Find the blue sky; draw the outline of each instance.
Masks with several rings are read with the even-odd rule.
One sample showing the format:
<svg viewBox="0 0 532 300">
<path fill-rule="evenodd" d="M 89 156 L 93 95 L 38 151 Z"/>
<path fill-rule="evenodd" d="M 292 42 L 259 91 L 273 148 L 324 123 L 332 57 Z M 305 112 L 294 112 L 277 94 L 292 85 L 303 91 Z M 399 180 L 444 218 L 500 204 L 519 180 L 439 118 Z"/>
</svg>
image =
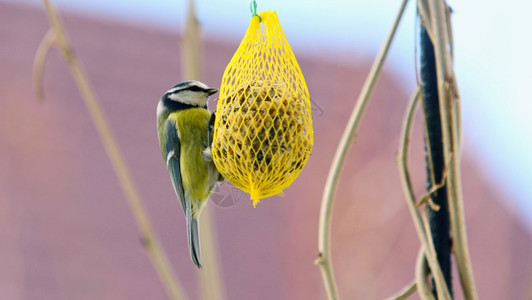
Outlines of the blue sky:
<svg viewBox="0 0 532 300">
<path fill-rule="evenodd" d="M 532 8 L 532 2 L 512 0 L 505 2 L 471 0 L 467 1 L 448 1 L 454 11 L 453 20 L 455 48 L 455 68 L 462 98 L 464 134 L 463 141 L 475 154 L 484 167 L 484 171 L 491 180 L 502 182 L 510 198 L 508 204 L 515 207 L 532 230 L 532 192 L 529 187 L 532 176 L 532 157 L 527 153 L 532 144 L 532 125 L 530 93 L 526 92 L 532 85 L 532 39 L 529 32 L 532 27 L 529 14 Z M 286 35 L 294 50 L 315 53 L 326 51 L 336 58 L 350 54 L 375 56 L 385 37 L 401 0 L 360 1 L 336 0 L 326 2 L 317 0 L 267 1 L 257 1 L 259 10 L 277 10 Z M 54 0 L 59 7 L 88 14 L 96 14 L 135 23 L 142 22 L 176 32 L 183 24 L 186 1 L 155 0 L 147 1 L 115 0 Z M 249 1 L 235 0 L 217 1 L 196 1 L 198 14 L 205 35 L 219 39 L 230 38 L 236 40 L 241 39 L 250 20 Z M 389 63 L 396 72 L 401 73 L 405 85 L 412 88 L 415 84 L 414 49 L 416 30 L 414 1 L 410 1 L 407 12 L 393 46 Z M 15 1 L 41 5 L 38 0 Z"/>
</svg>

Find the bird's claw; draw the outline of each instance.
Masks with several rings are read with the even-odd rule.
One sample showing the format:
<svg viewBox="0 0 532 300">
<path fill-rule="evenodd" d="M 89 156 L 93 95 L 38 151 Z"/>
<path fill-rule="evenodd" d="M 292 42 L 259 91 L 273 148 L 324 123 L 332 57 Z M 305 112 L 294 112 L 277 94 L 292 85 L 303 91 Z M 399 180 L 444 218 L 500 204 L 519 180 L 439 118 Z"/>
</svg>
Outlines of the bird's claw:
<svg viewBox="0 0 532 300">
<path fill-rule="evenodd" d="M 202 155 L 203 159 L 207 162 L 212 162 L 212 154 L 211 147 L 207 147 L 202 151 Z"/>
</svg>

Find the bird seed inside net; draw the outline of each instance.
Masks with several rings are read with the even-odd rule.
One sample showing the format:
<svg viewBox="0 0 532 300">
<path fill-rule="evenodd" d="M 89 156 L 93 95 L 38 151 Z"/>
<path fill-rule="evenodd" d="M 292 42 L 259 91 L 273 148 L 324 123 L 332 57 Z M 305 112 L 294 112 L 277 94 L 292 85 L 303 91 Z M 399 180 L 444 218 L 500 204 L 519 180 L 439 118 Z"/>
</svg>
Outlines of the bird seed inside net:
<svg viewBox="0 0 532 300">
<path fill-rule="evenodd" d="M 281 193 L 297 176 L 307 160 L 312 148 L 312 133 L 307 127 L 310 116 L 305 102 L 300 95 L 296 94 L 282 82 L 254 80 L 240 86 L 226 97 L 222 111 L 217 111 L 218 132 L 213 139 L 213 157 L 221 174 L 236 186 L 249 193 L 255 206 L 259 199 Z"/>
</svg>

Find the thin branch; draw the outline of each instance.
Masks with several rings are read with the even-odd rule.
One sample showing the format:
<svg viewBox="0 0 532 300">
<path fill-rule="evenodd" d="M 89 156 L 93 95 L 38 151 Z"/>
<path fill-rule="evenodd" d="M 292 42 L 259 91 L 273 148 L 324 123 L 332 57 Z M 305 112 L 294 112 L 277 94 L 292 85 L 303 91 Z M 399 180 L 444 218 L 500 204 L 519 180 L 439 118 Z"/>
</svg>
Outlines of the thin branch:
<svg viewBox="0 0 532 300">
<path fill-rule="evenodd" d="M 446 9 L 445 0 L 427 0 L 429 9 L 431 27 L 433 30 L 433 39 L 432 41 L 434 45 L 436 58 L 437 68 L 439 76 L 443 76 L 440 79 L 442 84 L 445 81 L 449 82 L 451 80 L 453 72 L 451 56 L 447 48 L 450 45 L 449 40 L 449 35 L 447 32 L 446 16 L 445 15 Z M 441 96 L 444 95 L 442 92 Z"/>
<path fill-rule="evenodd" d="M 203 268 L 199 273 L 202 298 L 206 300 L 224 300 L 225 292 L 220 274 L 220 267 L 217 250 L 218 246 L 214 230 L 212 208 L 207 205 L 202 211 L 202 215 L 200 219 L 200 227 L 202 231 L 202 251 L 204 263 Z"/>
<path fill-rule="evenodd" d="M 429 248 L 425 248 L 424 252 L 433 278 L 434 284 L 436 287 L 436 294 L 439 299 L 447 299 L 452 300 L 453 298 L 450 292 L 448 287 L 440 265 L 438 259 L 433 236 L 431 231 L 428 217 L 424 214 L 422 216 L 422 220 L 424 228 L 426 228 L 427 238 Z M 436 266 L 436 271 L 433 270 L 433 266 L 430 265 L 433 264 Z"/>
<path fill-rule="evenodd" d="M 432 210 L 437 211 L 441 208 L 440 207 L 439 205 L 433 202 L 432 197 L 436 192 L 444 187 L 446 182 L 447 175 L 449 163 L 447 162 L 444 166 L 444 170 L 443 170 L 440 182 L 436 184 L 433 183 L 431 188 L 429 190 L 416 204 L 419 207 L 426 203 L 430 206 Z M 434 174 L 432 167 L 429 169 L 431 170 L 430 174 Z"/>
<path fill-rule="evenodd" d="M 448 38 L 449 44 L 450 56 L 452 61 L 454 61 L 454 42 L 452 26 L 451 18 L 452 14 L 452 10 L 450 6 L 445 3 L 445 17 L 446 21 Z"/>
<path fill-rule="evenodd" d="M 417 291 L 417 287 L 416 280 L 414 280 L 411 282 L 403 288 L 395 295 L 389 298 L 386 299 L 388 300 L 402 300 L 406 299 Z"/>
<path fill-rule="evenodd" d="M 433 42 L 434 46 L 437 69 L 438 87 L 442 126 L 442 131 L 444 150 L 444 156 L 446 160 L 450 157 L 449 175 L 447 181 L 449 193 L 449 205 L 453 243 L 453 251 L 455 255 L 459 272 L 464 295 L 466 299 L 477 299 L 478 297 L 476 290 L 467 241 L 461 186 L 460 159 L 459 126 L 460 122 L 458 119 L 459 108 L 456 108 L 454 88 L 457 88 L 452 67 L 453 63 L 449 49 L 450 46 L 447 20 L 446 15 L 446 7 L 444 1 L 438 0 L 429 0 L 429 8 L 432 19 L 432 25 L 436 38 Z"/>
<path fill-rule="evenodd" d="M 209 207 L 205 207 L 202 212 L 202 216 L 200 220 L 202 252 L 204 261 L 203 269 L 199 273 L 199 284 L 201 291 L 202 298 L 206 300 L 223 300 L 225 294 L 220 269 L 221 269 L 218 257 L 218 245 L 213 224 L 213 215 Z M 195 8 L 195 0 L 189 0 L 183 38 L 182 49 L 182 74 L 188 80 L 200 80 L 201 76 L 201 39 L 201 31 L 200 24 L 197 18 Z"/>
<path fill-rule="evenodd" d="M 431 40 L 434 40 L 433 35 L 432 25 L 430 21 L 431 20 L 430 15 L 428 4 L 425 0 L 418 0 L 417 2 L 417 6 L 418 14 L 422 23 L 422 24 L 426 29 L 429 36 Z"/>
<path fill-rule="evenodd" d="M 380 74 L 381 70 L 397 28 L 405 9 L 408 0 L 403 0 L 392 27 L 383 46 L 380 51 L 372 67 L 348 122 L 341 139 L 330 170 L 325 187 L 321 206 L 319 226 L 319 240 L 318 244 L 319 254 L 316 263 L 320 268 L 324 282 L 325 288 L 329 299 L 338 299 L 338 294 L 336 284 L 334 277 L 330 247 L 330 238 L 332 218 L 332 209 L 340 172 L 344 163 L 348 150 L 352 143 L 370 97 L 373 91 Z"/>
<path fill-rule="evenodd" d="M 51 48 L 56 41 L 56 34 L 54 29 L 50 28 L 45 35 L 42 40 L 37 49 L 36 54 L 34 59 L 33 70 L 33 87 L 36 94 L 37 99 L 41 100 L 44 98 L 43 87 L 43 83 L 42 81 L 44 72 L 44 68 L 48 54 Z"/>
<path fill-rule="evenodd" d="M 442 140 L 441 117 L 438 94 L 436 70 L 433 42 L 429 36 L 425 27 L 420 26 L 420 39 L 421 83 L 423 94 L 423 107 L 425 123 L 425 131 L 426 167 L 428 182 L 427 190 L 441 183 L 441 190 L 430 196 L 431 200 L 440 207 L 434 211 L 430 205 L 427 211 L 430 227 L 430 232 L 434 237 L 433 241 L 436 254 L 451 296 L 453 295 L 453 287 L 451 267 L 451 247 L 450 224 L 446 179 L 444 175 L 446 167 L 446 162 L 444 155 Z M 436 294 L 435 286 L 432 293 Z"/>
<path fill-rule="evenodd" d="M 415 108 L 421 96 L 421 90 L 419 86 L 410 100 L 403 124 L 401 133 L 398 157 L 400 175 L 409 210 L 414 223 L 415 228 L 423 248 L 426 249 L 428 255 L 427 259 L 431 270 L 433 271 L 435 283 L 437 287 L 439 299 L 451 299 L 439 264 L 436 257 L 436 253 L 432 242 L 432 238 L 425 221 L 422 217 L 416 205 L 416 200 L 411 183 L 410 176 L 408 170 L 408 151 Z"/>
<path fill-rule="evenodd" d="M 426 257 L 425 256 L 425 252 L 423 247 L 421 247 L 418 253 L 416 264 L 416 272 L 415 270 L 416 278 L 416 284 L 418 293 L 421 299 L 426 300 L 435 300 L 431 290 L 428 284 L 429 270 L 427 263 Z"/>
<path fill-rule="evenodd" d="M 87 78 L 73 52 L 68 41 L 62 25 L 57 14 L 48 0 L 43 0 L 48 17 L 56 34 L 58 47 L 70 67 L 73 76 L 94 124 L 107 153 L 133 213 L 141 234 L 141 240 L 171 299 L 186 299 L 181 287 L 171 267 L 171 265 L 152 229 L 142 202 L 118 147 L 116 140 L 113 136 L 102 110 L 95 96 Z"/>
<path fill-rule="evenodd" d="M 188 3 L 187 14 L 184 31 L 182 47 L 182 72 L 185 77 L 190 80 L 200 80 L 201 76 L 200 71 L 201 71 L 200 62 L 201 49 L 200 44 L 201 44 L 200 37 L 200 25 L 195 12 L 195 0 L 189 0 Z"/>
</svg>

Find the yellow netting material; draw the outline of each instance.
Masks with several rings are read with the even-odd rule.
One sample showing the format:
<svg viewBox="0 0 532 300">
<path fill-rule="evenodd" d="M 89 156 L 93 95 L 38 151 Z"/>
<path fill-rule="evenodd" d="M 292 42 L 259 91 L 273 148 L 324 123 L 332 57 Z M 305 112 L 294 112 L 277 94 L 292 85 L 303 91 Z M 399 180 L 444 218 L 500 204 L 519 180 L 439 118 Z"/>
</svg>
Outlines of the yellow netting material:
<svg viewBox="0 0 532 300">
<path fill-rule="evenodd" d="M 226 69 L 223 76 L 217 108 L 212 151 L 213 160 L 220 173 L 235 186 L 250 194 L 254 207 L 263 198 L 279 194 L 294 181 L 308 160 L 314 143 L 310 99 L 309 94 L 304 78 L 294 55 L 282 31 L 276 12 L 266 11 L 259 14 L 262 23 L 257 16 L 253 17 L 245 36 Z"/>
</svg>

